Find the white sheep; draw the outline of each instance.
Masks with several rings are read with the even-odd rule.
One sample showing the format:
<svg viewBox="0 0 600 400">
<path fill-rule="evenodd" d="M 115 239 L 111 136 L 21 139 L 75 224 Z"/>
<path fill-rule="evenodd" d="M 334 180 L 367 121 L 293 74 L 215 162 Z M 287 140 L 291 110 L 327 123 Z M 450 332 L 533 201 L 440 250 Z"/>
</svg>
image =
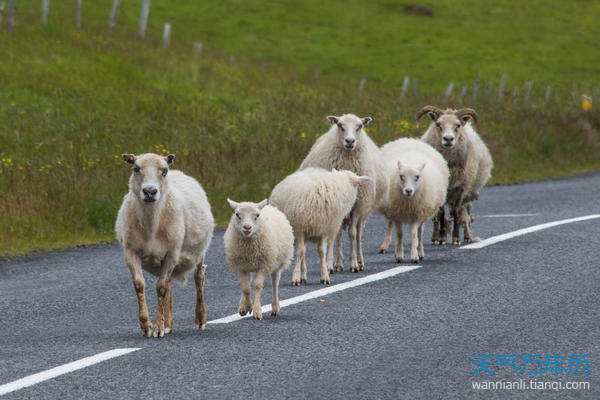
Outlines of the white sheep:
<svg viewBox="0 0 600 400">
<path fill-rule="evenodd" d="M 365 265 L 362 248 L 362 235 L 364 226 L 368 217 L 372 212 L 386 196 L 388 183 L 378 146 L 372 141 L 363 128 L 373 120 L 369 117 L 360 118 L 352 114 L 345 114 L 340 117 L 328 116 L 331 127 L 327 133 L 319 137 L 300 166 L 300 170 L 310 167 L 316 167 L 326 169 L 350 170 L 360 176 L 368 176 L 371 181 L 359 187 L 356 201 L 348 218 L 344 225 L 348 226 L 351 249 L 350 263 L 352 272 L 364 271 Z M 343 270 L 342 229 L 339 234 L 336 258 L 334 268 L 337 272 Z"/>
<path fill-rule="evenodd" d="M 115 229 L 117 238 L 123 248 L 126 264 L 132 276 L 139 307 L 139 320 L 142 333 L 147 337 L 160 337 L 172 331 L 172 293 L 173 289 L 172 278 L 184 283 L 188 272 L 195 268 L 196 300 L 195 324 L 197 329 L 204 330 L 206 325 L 206 313 L 203 296 L 203 290 L 205 269 L 204 260 L 205 254 L 212 238 L 214 223 L 209 202 L 201 185 L 194 179 L 177 170 L 168 169 L 175 159 L 172 154 L 165 157 L 154 154 L 122 154 L 123 160 L 134 166 L 129 182 L 129 191 L 125 196 L 117 217 Z M 152 327 L 145 296 L 145 282 L 142 272 L 142 268 L 158 278 L 157 287 L 158 305 L 154 325 Z"/>
<path fill-rule="evenodd" d="M 317 245 L 321 261 L 320 278 L 322 284 L 330 284 L 329 269 L 333 269 L 333 244 L 336 236 L 340 230 L 344 217 L 349 214 L 356 200 L 359 185 L 363 184 L 369 180 L 368 176 L 360 177 L 350 171 L 345 170 L 339 171 L 335 170 L 329 171 L 319 168 L 306 168 L 290 175 L 275 186 L 268 202 L 275 206 L 284 213 L 292 226 L 295 238 L 296 254 L 296 265 L 293 271 L 292 285 L 298 286 L 302 283 L 306 283 L 307 273 L 305 251 L 305 240 L 313 242 Z"/>
<path fill-rule="evenodd" d="M 430 144 L 442 154 L 447 161 L 451 172 L 450 182 L 447 195 L 447 203 L 450 207 L 453 221 L 452 243 L 460 246 L 460 225 L 464 230 L 464 241 L 468 243 L 482 240 L 472 236 L 470 224 L 473 219 L 471 212 L 472 202 L 479 198 L 479 191 L 486 183 L 491 176 L 493 165 L 492 157 L 486 145 L 472 127 L 470 122 L 471 118 L 477 123 L 477 115 L 475 111 L 469 108 L 457 110 L 450 109 L 442 110 L 433 106 L 426 106 L 417 113 L 417 121 L 423 114 L 428 114 L 433 121 L 421 139 Z M 434 232 L 432 238 L 433 244 L 446 244 L 446 221 L 444 207 L 441 207 L 434 224 Z"/>
<path fill-rule="evenodd" d="M 284 214 L 275 207 L 268 205 L 266 199 L 258 203 L 244 202 L 240 203 L 227 199 L 234 211 L 224 236 L 224 241 L 226 258 L 233 273 L 239 278 L 242 292 L 238 310 L 239 314 L 243 316 L 251 312 L 254 318 L 261 321 L 262 317 L 260 298 L 266 276 L 270 274 L 272 285 L 272 315 L 276 316 L 279 311 L 279 304 L 278 289 L 281 273 L 288 266 L 293 255 L 294 239 L 292 228 Z M 251 273 L 255 273 L 253 282 L 254 290 L 254 303 L 251 302 Z"/>
<path fill-rule="evenodd" d="M 386 253 L 391 240 L 392 228 L 392 223 L 396 225 L 397 235 L 395 249 L 396 262 L 401 262 L 403 258 L 402 231 L 402 223 L 410 224 L 411 240 L 411 247 L 410 256 L 413 263 L 424 259 L 423 240 L 423 226 L 425 222 L 434 216 L 445 203 L 449 177 L 449 171 L 446 161 L 439 152 L 429 145 L 419 139 L 402 138 L 384 145 L 381 149 L 389 179 L 389 189 L 387 201 L 378 209 L 389 220 L 388 231 L 380 249 L 380 253 Z"/>
</svg>

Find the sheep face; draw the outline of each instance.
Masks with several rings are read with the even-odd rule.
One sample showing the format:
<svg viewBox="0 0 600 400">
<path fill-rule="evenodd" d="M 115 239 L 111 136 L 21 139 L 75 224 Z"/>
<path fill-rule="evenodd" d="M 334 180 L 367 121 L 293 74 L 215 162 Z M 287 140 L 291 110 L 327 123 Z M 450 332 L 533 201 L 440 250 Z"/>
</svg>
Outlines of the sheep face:
<svg viewBox="0 0 600 400">
<path fill-rule="evenodd" d="M 230 205 L 235 211 L 230 223 L 232 223 L 237 230 L 242 236 L 242 237 L 249 238 L 257 232 L 260 228 L 262 221 L 260 217 L 261 211 L 267 204 L 267 199 L 264 200 L 259 203 L 245 202 L 239 203 L 229 199 L 227 199 Z"/>
<path fill-rule="evenodd" d="M 145 154 L 138 156 L 131 154 L 122 154 L 123 160 L 132 165 L 133 172 L 130 178 L 129 186 L 131 191 L 137 196 L 139 200 L 146 204 L 151 204 L 159 201 L 167 188 L 166 180 L 169 169 L 169 165 L 173 163 L 174 155 L 171 154 L 165 157 L 154 154 Z"/>
<path fill-rule="evenodd" d="M 420 175 L 423 170 L 425 166 L 425 161 L 420 166 L 416 167 L 417 168 L 402 164 L 399 160 L 397 164 L 399 170 L 400 188 L 403 195 L 408 198 L 412 198 L 416 194 L 419 189 L 421 180 L 420 179 Z"/>
<path fill-rule="evenodd" d="M 462 127 L 471 119 L 471 115 L 466 115 L 460 116 L 454 111 L 447 111 L 437 117 L 434 113 L 429 113 L 429 115 L 434 122 L 436 131 L 440 140 L 440 143 L 443 148 L 449 149 L 453 148 L 460 139 L 462 134 Z"/>
<path fill-rule="evenodd" d="M 361 138 L 365 133 L 363 128 L 372 121 L 371 117 L 360 118 L 351 114 L 346 114 L 340 117 L 328 116 L 327 118 L 331 125 L 334 126 L 337 131 L 340 145 L 345 150 L 350 152 L 355 150 L 359 144 Z"/>
</svg>

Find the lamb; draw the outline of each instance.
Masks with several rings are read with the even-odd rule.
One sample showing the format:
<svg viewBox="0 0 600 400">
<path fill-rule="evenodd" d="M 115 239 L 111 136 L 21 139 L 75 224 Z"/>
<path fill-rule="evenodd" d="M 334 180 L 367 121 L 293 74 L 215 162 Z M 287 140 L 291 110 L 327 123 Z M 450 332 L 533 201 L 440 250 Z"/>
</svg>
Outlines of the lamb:
<svg viewBox="0 0 600 400">
<path fill-rule="evenodd" d="M 340 230 L 344 217 L 349 214 L 355 203 L 359 186 L 367 182 L 370 178 L 366 176 L 360 177 L 348 170 L 339 171 L 335 170 L 329 171 L 319 168 L 306 168 L 290 175 L 275 186 L 268 202 L 275 206 L 284 213 L 292 226 L 295 238 L 296 254 L 296 265 L 293 271 L 292 286 L 298 286 L 302 283 L 306 283 L 307 277 L 305 250 L 305 239 L 317 244 L 321 262 L 320 277 L 322 284 L 330 284 L 329 270 L 333 268 L 333 246 L 334 240 Z"/>
<path fill-rule="evenodd" d="M 343 229 L 347 226 L 351 244 L 351 254 L 350 258 L 351 272 L 364 271 L 365 265 L 362 248 L 362 235 L 364 226 L 368 217 L 387 195 L 388 183 L 378 146 L 372 141 L 363 128 L 372 121 L 371 117 L 360 118 L 352 114 L 346 114 L 339 117 L 327 116 L 331 126 L 327 133 L 318 138 L 299 168 L 301 170 L 311 167 L 316 167 L 326 169 L 350 170 L 360 176 L 368 176 L 371 181 L 359 187 L 356 201 L 348 217 L 344 222 Z M 343 271 L 342 228 L 338 237 L 337 253 L 334 267 L 336 271 Z"/>
<path fill-rule="evenodd" d="M 410 259 L 414 263 L 424 259 L 423 240 L 423 229 L 424 223 L 434 216 L 439 209 L 445 204 L 449 178 L 449 171 L 446 161 L 439 152 L 429 145 L 418 139 L 402 138 L 384 145 L 381 150 L 389 178 L 389 191 L 387 200 L 384 205 L 379 207 L 379 211 L 389 220 L 388 231 L 379 252 L 386 253 L 391 240 L 392 223 L 396 225 L 397 235 L 395 249 L 396 262 L 401 262 L 403 258 L 402 231 L 402 223 L 410 224 L 411 240 Z"/>
<path fill-rule="evenodd" d="M 209 202 L 201 185 L 194 179 L 177 170 L 169 170 L 175 158 L 172 154 L 164 157 L 154 154 L 123 154 L 121 159 L 134 166 L 129 181 L 129 192 L 125 195 L 117 217 L 115 228 L 117 238 L 124 251 L 125 262 L 132 276 L 134 288 L 138 299 L 140 327 L 144 336 L 162 337 L 172 331 L 173 279 L 184 282 L 188 273 L 195 269 L 196 299 L 195 322 L 196 329 L 204 330 L 206 326 L 206 312 L 203 296 L 204 276 L 205 272 L 204 257 L 211 241 L 214 227 L 214 221 Z M 154 325 L 152 327 L 145 296 L 145 282 L 142 272 L 142 268 L 158 278 L 157 287 L 158 303 Z"/>
<path fill-rule="evenodd" d="M 278 289 L 281 273 L 288 266 L 293 255 L 294 239 L 292 228 L 284 214 L 275 207 L 268 205 L 266 199 L 259 203 L 243 202 L 239 203 L 227 198 L 230 205 L 235 211 L 231 218 L 224 236 L 224 241 L 226 258 L 233 273 L 239 278 L 242 292 L 239 304 L 238 311 L 241 316 L 252 313 L 255 320 L 262 320 L 262 315 L 260 298 L 266 276 L 270 274 L 272 285 L 272 315 L 277 316 L 280 308 L 279 304 Z M 250 298 L 251 273 L 255 273 L 254 280 L 254 303 Z"/>
<path fill-rule="evenodd" d="M 476 124 L 478 119 L 476 112 L 472 109 L 466 108 L 458 110 L 448 109 L 444 111 L 434 106 L 426 106 L 417 113 L 417 120 L 426 113 L 433 121 L 421 139 L 431 145 L 441 153 L 447 161 L 451 172 L 451 176 L 447 196 L 447 203 L 451 209 L 453 221 L 452 243 L 460 246 L 460 225 L 464 231 L 464 241 L 468 243 L 480 241 L 479 237 L 473 237 L 470 225 L 473 219 L 471 212 L 472 204 L 479 196 L 479 191 L 486 183 L 491 176 L 493 165 L 492 157 L 486 145 L 470 124 L 471 118 Z M 434 222 L 434 232 L 432 238 L 433 244 L 446 244 L 446 222 L 444 207 L 441 207 Z"/>
</svg>

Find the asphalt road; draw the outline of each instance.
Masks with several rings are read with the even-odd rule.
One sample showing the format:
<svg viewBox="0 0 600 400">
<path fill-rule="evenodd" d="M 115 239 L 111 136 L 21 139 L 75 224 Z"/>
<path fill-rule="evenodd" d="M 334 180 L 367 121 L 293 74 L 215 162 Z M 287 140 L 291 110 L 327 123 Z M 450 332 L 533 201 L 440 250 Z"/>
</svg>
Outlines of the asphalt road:
<svg viewBox="0 0 600 400">
<path fill-rule="evenodd" d="M 204 332 L 194 331 L 194 284 L 174 288 L 174 332 L 161 339 L 143 339 L 137 320 L 137 300 L 118 245 L 81 248 L 0 262 L 0 385 L 56 366 L 116 348 L 136 347 L 141 349 L 7 394 L 4 398 L 67 399 L 101 398 L 308 399 L 459 399 L 600 398 L 600 218 L 545 229 L 474 250 L 425 245 L 425 260 L 419 269 L 282 308 L 278 318 L 267 317 L 262 321 L 246 319 L 225 324 L 209 324 Z M 600 172 L 567 179 L 485 188 L 475 206 L 474 233 L 484 238 L 547 222 L 600 213 Z M 477 354 L 543 355 L 588 355 L 590 374 L 515 374 L 511 368 L 494 366 L 495 375 L 473 373 Z M 238 282 L 224 261 L 222 230 L 218 230 L 208 252 L 205 294 L 209 321 L 236 313 L 240 293 Z M 386 226 L 381 216 L 373 214 L 367 226 L 364 241 L 366 271 L 354 275 L 346 270 L 331 277 L 333 285 L 397 267 L 393 255 L 377 253 Z M 590 390 L 473 390 L 473 382 L 504 380 L 570 381 L 589 382 Z M 320 289 L 317 251 L 310 247 L 308 285 L 299 288 L 290 286 L 291 268 L 284 273 L 280 289 L 281 300 Z M 153 278 L 147 278 L 150 311 L 154 314 L 156 299 Z M 270 304 L 270 286 L 263 293 L 263 304 Z M 429 239 L 432 230 L 429 223 L 425 235 Z M 504 214 L 532 214 L 517 217 Z"/>
</svg>

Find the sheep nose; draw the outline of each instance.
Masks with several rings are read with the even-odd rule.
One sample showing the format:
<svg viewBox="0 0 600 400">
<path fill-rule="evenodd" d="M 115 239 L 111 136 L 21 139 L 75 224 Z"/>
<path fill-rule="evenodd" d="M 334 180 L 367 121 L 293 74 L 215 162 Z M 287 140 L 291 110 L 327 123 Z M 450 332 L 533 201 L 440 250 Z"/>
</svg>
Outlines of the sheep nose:
<svg viewBox="0 0 600 400">
<path fill-rule="evenodd" d="M 345 142 L 347 145 L 351 145 L 355 143 L 356 139 L 352 138 L 345 138 Z"/>
<path fill-rule="evenodd" d="M 405 194 L 408 196 L 412 195 L 413 191 L 412 189 L 405 189 Z"/>
<path fill-rule="evenodd" d="M 250 225 L 245 224 L 244 223 L 243 228 L 245 231 L 250 231 L 252 227 Z"/>
<path fill-rule="evenodd" d="M 454 137 L 449 135 L 445 135 L 443 138 L 445 142 L 452 143 L 454 141 Z"/>
<path fill-rule="evenodd" d="M 158 190 L 158 189 L 152 186 L 153 187 L 147 187 L 143 188 L 143 192 L 146 196 L 150 197 L 154 197 L 157 194 Z"/>
</svg>

